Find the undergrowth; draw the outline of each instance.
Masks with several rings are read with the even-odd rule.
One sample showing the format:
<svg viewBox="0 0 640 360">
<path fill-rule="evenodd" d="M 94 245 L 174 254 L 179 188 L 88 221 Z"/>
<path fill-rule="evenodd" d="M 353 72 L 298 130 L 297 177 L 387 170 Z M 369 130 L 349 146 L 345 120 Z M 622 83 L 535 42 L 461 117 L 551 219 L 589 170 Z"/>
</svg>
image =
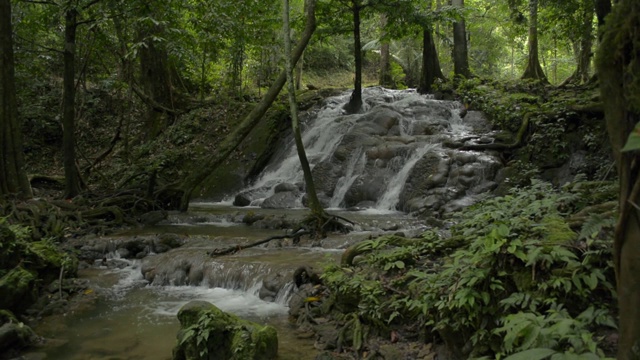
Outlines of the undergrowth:
<svg viewBox="0 0 640 360">
<path fill-rule="evenodd" d="M 386 331 L 407 324 L 417 324 L 424 340 L 430 337 L 443 342 L 458 358 L 543 359 L 553 355 L 553 359 L 596 358 L 607 355 L 599 343 L 605 332 L 615 328 L 614 313 L 615 296 L 611 249 L 611 240 L 614 220 L 611 215 L 594 215 L 583 222 L 581 228 L 576 228 L 570 217 L 588 206 L 601 202 L 615 193 L 612 183 L 572 183 L 555 190 L 550 184 L 534 180 L 531 187 L 513 189 L 509 195 L 486 200 L 457 214 L 449 237 L 437 231 L 426 231 L 418 241 L 403 242 L 401 246 L 393 236 L 369 240 L 359 248 L 366 248 L 351 267 L 328 265 L 322 278 L 332 295 L 325 305 L 327 313 L 334 309 L 343 322 L 341 341 L 358 352 L 365 348 L 366 334 Z"/>
</svg>

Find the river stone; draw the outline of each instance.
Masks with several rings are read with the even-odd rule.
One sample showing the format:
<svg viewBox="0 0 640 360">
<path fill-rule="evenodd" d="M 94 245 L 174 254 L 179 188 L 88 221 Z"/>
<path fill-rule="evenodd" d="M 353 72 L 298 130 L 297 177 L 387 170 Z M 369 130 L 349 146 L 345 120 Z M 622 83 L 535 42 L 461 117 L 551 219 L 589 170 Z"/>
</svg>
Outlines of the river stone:
<svg viewBox="0 0 640 360">
<path fill-rule="evenodd" d="M 173 351 L 173 360 L 203 359 L 214 360 L 267 360 L 276 359 L 278 350 L 278 340 L 276 330 L 270 326 L 263 326 L 253 322 L 241 319 L 234 315 L 226 313 L 210 303 L 203 301 L 191 301 L 180 309 L 177 316 L 180 322 L 181 327 L 177 335 L 178 343 Z M 201 343 L 198 339 L 198 335 L 208 334 Z"/>
<path fill-rule="evenodd" d="M 233 206 L 244 207 L 244 206 L 248 206 L 251 204 L 251 200 L 247 193 L 241 193 L 236 195 L 233 202 Z"/>
<path fill-rule="evenodd" d="M 32 343 L 37 337 L 31 328 L 21 323 L 8 322 L 0 326 L 0 353 L 5 354 L 10 350 L 24 347 Z"/>
<path fill-rule="evenodd" d="M 142 224 L 147 225 L 154 225 L 166 219 L 168 215 L 166 211 L 162 210 L 157 210 L 159 211 L 153 211 L 142 214 L 139 219 Z"/>
<path fill-rule="evenodd" d="M 277 185 L 276 185 L 274 189 L 275 194 L 276 193 L 285 192 L 295 192 L 299 191 L 299 189 L 297 185 L 289 183 L 281 183 Z"/>
<path fill-rule="evenodd" d="M 275 194 L 264 200 L 261 206 L 263 208 L 273 209 L 294 208 L 299 207 L 298 197 L 297 193 L 289 192 L 281 192 Z"/>
</svg>

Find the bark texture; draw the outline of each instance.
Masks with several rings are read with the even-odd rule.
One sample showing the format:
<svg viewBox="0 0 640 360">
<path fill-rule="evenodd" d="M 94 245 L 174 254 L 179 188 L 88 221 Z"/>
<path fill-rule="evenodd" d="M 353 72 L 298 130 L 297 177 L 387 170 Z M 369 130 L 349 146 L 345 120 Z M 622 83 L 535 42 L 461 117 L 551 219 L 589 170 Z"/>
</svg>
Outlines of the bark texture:
<svg viewBox="0 0 640 360">
<path fill-rule="evenodd" d="M 441 69 L 433 37 L 432 28 L 427 28 L 423 30 L 423 46 L 422 67 L 420 81 L 418 89 L 418 92 L 422 94 L 428 93 L 432 91 L 432 87 L 436 78 L 445 79 Z"/>
<path fill-rule="evenodd" d="M 32 198 L 32 191 L 24 169 L 21 128 L 18 119 L 15 86 L 15 77 L 10 0 L 0 0 L 0 195 L 15 194 L 22 198 Z"/>
<path fill-rule="evenodd" d="M 352 4 L 353 24 L 354 50 L 355 68 L 354 89 L 349 101 L 344 108 L 349 113 L 355 113 L 359 112 L 362 106 L 362 50 L 360 34 L 360 20 L 361 0 L 352 0 L 351 6 Z"/>
<path fill-rule="evenodd" d="M 528 54 L 528 59 L 526 68 L 522 76 L 522 79 L 532 79 L 541 80 L 548 83 L 548 81 L 540 64 L 539 60 L 537 23 L 538 13 L 538 0 L 529 0 L 529 16 L 530 14 L 529 23 Z"/>
<path fill-rule="evenodd" d="M 320 217 L 324 217 L 324 210 L 318 198 L 316 191 L 314 182 L 302 139 L 299 123 L 297 104 L 295 90 L 295 83 L 293 73 L 293 63 L 291 57 L 287 56 L 286 63 L 287 87 L 289 100 L 291 121 L 297 152 L 300 161 L 305 183 L 309 207 L 313 215 Z M 284 37 L 285 49 L 285 54 L 291 54 L 291 45 L 289 17 L 289 0 L 283 0 Z M 315 6 L 310 2 L 315 2 L 315 0 L 306 0 L 306 6 Z"/>
<path fill-rule="evenodd" d="M 636 151 L 622 152 L 621 150 L 640 118 L 640 3 L 636 0 L 621 0 L 613 7 L 611 15 L 607 18 L 597 59 L 602 99 L 604 103 L 607 128 L 616 160 L 620 184 L 619 205 L 620 213 L 614 240 L 614 255 L 619 307 L 619 339 L 617 359 L 624 360 L 640 359 L 640 291 L 640 217 L 638 204 L 640 204 L 640 153 Z"/>
<path fill-rule="evenodd" d="M 385 40 L 381 40 L 380 53 L 380 62 L 379 85 L 381 86 L 393 88 L 396 86 L 391 73 L 390 50 L 390 46 L 389 42 Z M 384 29 L 387 23 L 387 16 L 383 13 L 380 17 L 380 28 Z M 381 37 L 384 38 L 384 32 Z"/>
<path fill-rule="evenodd" d="M 461 19 L 453 23 L 453 36 L 454 42 L 453 49 L 454 71 L 455 77 L 469 78 L 471 76 L 468 61 L 468 51 L 465 20 Z M 452 0 L 452 5 L 459 8 L 464 8 L 464 0 Z"/>
<path fill-rule="evenodd" d="M 285 84 L 286 80 L 286 71 L 282 71 L 276 80 L 259 103 L 254 108 L 220 145 L 216 153 L 212 154 L 203 164 L 200 171 L 196 171 L 186 178 L 182 185 L 183 194 L 180 206 L 181 211 L 186 211 L 194 189 L 213 173 L 217 167 L 225 161 L 231 153 L 235 150 L 262 118 L 276 98 Z M 291 54 L 292 63 L 294 64 L 299 60 L 316 28 L 315 13 L 315 1 L 310 1 L 306 9 L 306 24 L 305 29 L 298 44 Z"/>
<path fill-rule="evenodd" d="M 63 92 L 63 150 L 64 158 L 65 190 L 64 197 L 68 199 L 74 197 L 79 194 L 81 189 L 78 169 L 76 165 L 75 142 L 75 54 L 77 22 L 77 13 L 76 9 L 72 8 L 66 11 L 65 16 L 65 45 L 63 57 L 64 61 Z"/>
</svg>

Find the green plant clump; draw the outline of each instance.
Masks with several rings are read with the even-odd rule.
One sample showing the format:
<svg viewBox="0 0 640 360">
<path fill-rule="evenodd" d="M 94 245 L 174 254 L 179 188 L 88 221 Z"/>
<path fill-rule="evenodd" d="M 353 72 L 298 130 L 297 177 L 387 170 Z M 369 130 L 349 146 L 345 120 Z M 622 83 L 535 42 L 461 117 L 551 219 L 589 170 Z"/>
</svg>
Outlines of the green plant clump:
<svg viewBox="0 0 640 360">
<path fill-rule="evenodd" d="M 383 330 L 409 323 L 418 323 L 424 334 L 432 334 L 461 358 L 478 358 L 542 359 L 551 356 L 555 359 L 600 357 L 606 355 L 599 345 L 600 335 L 607 329 L 616 328 L 613 317 L 615 300 L 614 280 L 610 242 L 614 225 L 613 215 L 589 217 L 578 233 L 570 227 L 571 217 L 594 202 L 584 198 L 591 196 L 601 202 L 603 193 L 611 193 L 608 185 L 590 186 L 588 182 L 570 184 L 559 190 L 544 182 L 534 180 L 531 187 L 513 189 L 509 195 L 486 200 L 458 213 L 449 238 L 435 231 L 424 232 L 422 241 L 392 242 L 385 238 L 368 240 L 353 267 L 331 265 L 326 268 L 323 278 L 333 297 L 328 302 L 332 309 L 349 315 L 339 315 L 344 319 L 357 319 L 346 322 L 356 334 L 363 334 L 362 328 Z M 353 339 L 351 344 L 358 350 L 364 348 L 360 340 Z M 584 194 L 585 188 L 591 188 L 591 194 Z"/>
</svg>

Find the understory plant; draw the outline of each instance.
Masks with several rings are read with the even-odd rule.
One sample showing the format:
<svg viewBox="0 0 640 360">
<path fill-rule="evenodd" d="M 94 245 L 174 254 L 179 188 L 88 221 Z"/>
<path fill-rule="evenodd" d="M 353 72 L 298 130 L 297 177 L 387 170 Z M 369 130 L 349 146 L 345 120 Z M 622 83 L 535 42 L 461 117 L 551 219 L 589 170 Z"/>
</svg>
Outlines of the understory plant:
<svg viewBox="0 0 640 360">
<path fill-rule="evenodd" d="M 611 240 L 614 224 L 613 211 L 600 211 L 612 208 L 602 205 L 616 194 L 611 183 L 577 181 L 557 190 L 548 183 L 534 180 L 530 187 L 513 189 L 509 195 L 485 200 L 457 214 L 449 235 L 437 230 L 426 231 L 418 240 L 398 241 L 397 237 L 384 237 L 357 244 L 362 250 L 351 266 L 328 265 L 323 276 L 326 285 L 334 296 L 332 306 L 340 311 L 353 314 L 363 326 L 386 329 L 418 322 L 423 333 L 440 340 L 459 358 L 562 359 L 579 355 L 583 358 L 606 356 L 600 342 L 607 331 L 614 331 L 615 294 L 611 250 Z M 602 213 L 586 217 L 597 210 Z"/>
</svg>

